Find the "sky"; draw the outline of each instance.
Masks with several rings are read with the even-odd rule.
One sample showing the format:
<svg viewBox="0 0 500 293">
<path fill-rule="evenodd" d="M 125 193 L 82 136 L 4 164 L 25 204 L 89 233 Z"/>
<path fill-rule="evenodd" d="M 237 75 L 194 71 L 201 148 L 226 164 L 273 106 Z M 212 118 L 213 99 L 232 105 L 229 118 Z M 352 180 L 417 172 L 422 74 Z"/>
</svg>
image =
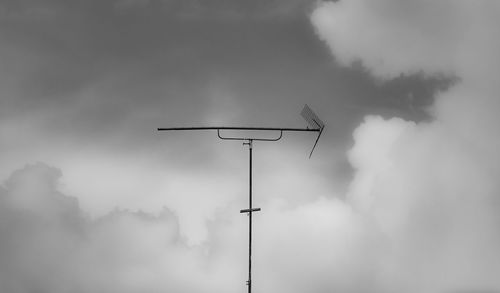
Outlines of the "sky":
<svg viewBox="0 0 500 293">
<path fill-rule="evenodd" d="M 315 138 L 313 134 L 291 132 L 275 143 L 254 143 L 254 204 L 263 210 L 254 216 L 253 290 L 259 292 L 441 292 L 445 293 L 500 292 L 500 168 L 499 99 L 500 5 L 493 1 L 303 0 L 211 1 L 179 0 L 0 0 L 0 292 L 131 292 L 246 292 L 247 218 L 238 212 L 248 204 L 248 149 L 239 142 L 220 141 L 214 132 L 158 133 L 157 127 L 217 126 L 307 127 L 299 112 L 307 103 L 327 125 L 312 158 L 307 158 Z"/>
</svg>

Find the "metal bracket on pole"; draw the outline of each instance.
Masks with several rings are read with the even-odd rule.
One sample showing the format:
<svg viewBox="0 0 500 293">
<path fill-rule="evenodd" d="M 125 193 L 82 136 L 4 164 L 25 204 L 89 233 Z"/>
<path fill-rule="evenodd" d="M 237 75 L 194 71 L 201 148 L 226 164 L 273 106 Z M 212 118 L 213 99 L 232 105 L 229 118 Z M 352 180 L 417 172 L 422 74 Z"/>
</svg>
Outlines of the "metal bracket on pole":
<svg viewBox="0 0 500 293">
<path fill-rule="evenodd" d="M 264 141 L 277 141 L 281 139 L 283 135 L 283 130 L 280 130 L 280 135 L 276 138 L 258 138 L 252 137 L 254 138 L 242 137 L 234 137 L 222 136 L 220 133 L 221 129 L 217 129 L 217 134 L 220 139 L 225 140 L 246 140 L 251 141 L 249 140 Z M 245 143 L 244 144 L 244 145 L 248 145 L 251 143 L 249 142 Z"/>
<path fill-rule="evenodd" d="M 254 208 L 250 209 L 246 209 L 240 210 L 240 213 L 250 213 L 254 212 L 261 211 L 261 208 Z"/>
</svg>

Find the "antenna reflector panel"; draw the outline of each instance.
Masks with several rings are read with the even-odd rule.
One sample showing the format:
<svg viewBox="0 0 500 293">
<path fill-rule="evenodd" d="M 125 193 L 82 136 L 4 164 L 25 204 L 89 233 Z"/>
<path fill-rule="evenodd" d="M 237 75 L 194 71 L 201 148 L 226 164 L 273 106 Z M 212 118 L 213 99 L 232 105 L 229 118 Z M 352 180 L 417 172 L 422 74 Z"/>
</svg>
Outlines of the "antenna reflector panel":
<svg viewBox="0 0 500 293">
<path fill-rule="evenodd" d="M 301 115 L 313 129 L 322 129 L 324 126 L 324 124 L 319 118 L 310 108 L 307 104 L 306 104 L 302 110 L 301 113 Z"/>
</svg>

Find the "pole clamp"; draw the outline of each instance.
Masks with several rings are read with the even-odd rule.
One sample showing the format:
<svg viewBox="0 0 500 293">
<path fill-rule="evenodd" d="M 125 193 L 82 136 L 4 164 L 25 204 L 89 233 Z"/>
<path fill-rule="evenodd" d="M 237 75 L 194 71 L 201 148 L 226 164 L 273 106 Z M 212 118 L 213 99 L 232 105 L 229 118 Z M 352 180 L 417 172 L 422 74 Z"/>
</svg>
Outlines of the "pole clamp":
<svg viewBox="0 0 500 293">
<path fill-rule="evenodd" d="M 261 211 L 261 208 L 254 208 L 250 209 L 246 209 L 240 210 L 240 213 L 250 213 L 254 212 Z"/>
</svg>

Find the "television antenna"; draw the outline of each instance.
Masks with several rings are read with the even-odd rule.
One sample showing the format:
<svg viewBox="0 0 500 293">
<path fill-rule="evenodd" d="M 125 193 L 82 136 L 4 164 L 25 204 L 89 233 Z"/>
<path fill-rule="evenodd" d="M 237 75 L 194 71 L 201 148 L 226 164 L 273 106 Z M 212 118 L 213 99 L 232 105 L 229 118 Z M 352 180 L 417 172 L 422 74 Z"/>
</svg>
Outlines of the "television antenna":
<svg viewBox="0 0 500 293">
<path fill-rule="evenodd" d="M 254 208 L 252 201 L 252 159 L 253 141 L 259 141 L 272 142 L 280 140 L 283 136 L 283 132 L 317 132 L 318 134 L 310 153 L 309 158 L 311 157 L 314 150 L 324 129 L 325 125 L 319 118 L 310 108 L 306 103 L 300 115 L 306 120 L 310 127 L 304 128 L 282 128 L 260 127 L 226 127 L 222 126 L 214 127 L 184 127 L 162 128 L 156 129 L 159 131 L 182 131 L 205 130 L 217 130 L 218 137 L 223 140 L 230 140 L 243 141 L 243 145 L 248 145 L 249 153 L 249 205 L 247 209 L 240 210 L 240 213 L 245 213 L 249 216 L 248 261 L 248 279 L 245 284 L 248 286 L 248 293 L 251 293 L 252 283 L 252 268 L 251 264 L 252 248 L 252 214 L 261 210 L 260 208 Z M 220 133 L 226 130 L 253 131 L 279 131 L 279 136 L 273 138 L 251 137 L 241 137 L 225 136 Z"/>
</svg>

